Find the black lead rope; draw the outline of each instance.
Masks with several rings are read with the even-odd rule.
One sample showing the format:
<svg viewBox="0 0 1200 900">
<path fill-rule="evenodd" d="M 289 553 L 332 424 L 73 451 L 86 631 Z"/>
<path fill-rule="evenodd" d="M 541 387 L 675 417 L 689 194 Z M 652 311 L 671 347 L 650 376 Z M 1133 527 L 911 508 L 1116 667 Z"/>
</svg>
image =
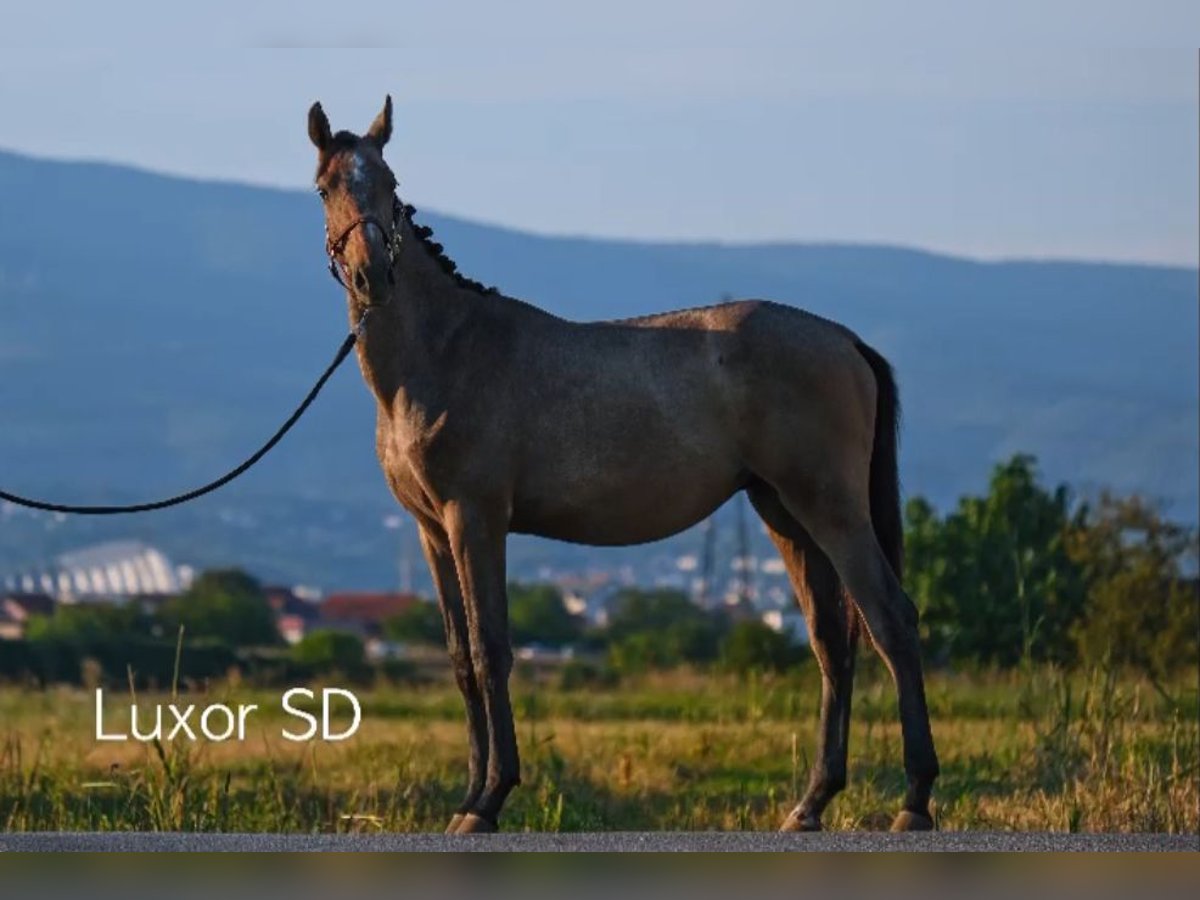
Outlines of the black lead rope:
<svg viewBox="0 0 1200 900">
<path fill-rule="evenodd" d="M 280 442 L 312 404 L 326 383 L 352 350 L 366 323 L 366 312 L 356 328 L 346 337 L 333 360 L 299 406 L 277 431 L 259 450 L 237 467 L 219 478 L 203 486 L 182 494 L 154 502 L 126 505 L 98 505 L 88 506 L 50 503 L 31 499 L 0 490 L 0 500 L 33 509 L 52 512 L 94 516 L 139 513 L 164 509 L 185 503 L 215 491 L 242 475 L 258 462 Z"/>
</svg>

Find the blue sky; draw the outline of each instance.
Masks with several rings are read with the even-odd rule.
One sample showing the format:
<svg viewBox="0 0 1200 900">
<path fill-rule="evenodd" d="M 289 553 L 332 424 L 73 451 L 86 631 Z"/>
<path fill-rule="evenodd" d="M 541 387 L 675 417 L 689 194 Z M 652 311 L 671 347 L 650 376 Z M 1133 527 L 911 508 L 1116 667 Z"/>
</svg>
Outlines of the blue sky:
<svg viewBox="0 0 1200 900">
<path fill-rule="evenodd" d="M 0 55 L 0 147 L 41 155 L 124 162 L 172 173 L 294 187 L 308 185 L 314 156 L 306 137 L 305 110 L 321 98 L 335 126 L 363 130 L 389 90 L 396 100 L 396 133 L 389 154 L 406 198 L 444 212 L 545 233 L 645 238 L 885 242 L 984 257 L 1061 257 L 1197 264 L 1197 54 L 1200 3 L 1007 3 L 1003 18 L 984 18 L 969 4 L 938 2 L 841 4 L 837 9 L 781 0 L 581 4 L 517 1 L 504 4 L 403 3 L 368 0 L 250 4 L 217 0 L 203 4 L 81 4 L 67 17 L 57 2 L 26 4 L 6 13 L 7 34 L 109 44 L 116 49 L 9 49 Z M 288 50 L 317 41 L 376 49 Z M 225 45 L 184 50 L 187 41 Z"/>
</svg>

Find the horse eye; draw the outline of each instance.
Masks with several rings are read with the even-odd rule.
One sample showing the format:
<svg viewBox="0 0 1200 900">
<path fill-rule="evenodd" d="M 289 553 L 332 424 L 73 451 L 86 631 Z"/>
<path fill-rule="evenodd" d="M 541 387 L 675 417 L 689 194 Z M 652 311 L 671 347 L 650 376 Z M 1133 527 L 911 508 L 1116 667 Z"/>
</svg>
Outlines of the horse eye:
<svg viewBox="0 0 1200 900">
<path fill-rule="evenodd" d="M 328 199 L 328 193 L 325 189 L 321 187 L 317 187 L 315 190 L 319 197 L 324 201 Z"/>
</svg>

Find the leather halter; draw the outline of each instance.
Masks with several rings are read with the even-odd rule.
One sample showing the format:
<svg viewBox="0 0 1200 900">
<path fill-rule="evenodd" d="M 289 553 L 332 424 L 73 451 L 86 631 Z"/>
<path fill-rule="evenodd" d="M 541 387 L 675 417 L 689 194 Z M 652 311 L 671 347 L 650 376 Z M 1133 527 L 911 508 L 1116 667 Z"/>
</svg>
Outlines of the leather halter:
<svg viewBox="0 0 1200 900">
<path fill-rule="evenodd" d="M 328 268 L 333 278 L 346 290 L 350 290 L 347 280 L 349 273 L 345 264 L 341 257 L 350 235 L 356 228 L 369 224 L 375 225 L 385 237 L 388 257 L 388 284 L 395 284 L 395 266 L 398 259 L 402 239 L 401 226 L 404 208 L 398 197 L 393 196 L 393 218 L 390 229 L 385 227 L 378 218 L 372 215 L 361 216 L 353 221 L 340 233 L 336 239 L 330 238 L 326 227 L 326 251 L 328 258 Z"/>
</svg>

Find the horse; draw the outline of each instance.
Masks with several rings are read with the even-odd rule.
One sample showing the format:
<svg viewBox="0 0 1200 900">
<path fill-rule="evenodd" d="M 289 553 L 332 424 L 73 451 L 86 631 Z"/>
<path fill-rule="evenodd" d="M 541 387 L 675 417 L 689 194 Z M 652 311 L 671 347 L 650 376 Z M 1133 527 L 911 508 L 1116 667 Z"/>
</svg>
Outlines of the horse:
<svg viewBox="0 0 1200 900">
<path fill-rule="evenodd" d="M 738 492 L 746 492 L 786 565 L 822 675 L 818 748 L 806 791 L 782 824 L 783 831 L 820 831 L 822 811 L 845 784 L 855 648 L 862 632 L 889 669 L 897 691 L 907 789 L 892 830 L 931 830 L 929 801 L 938 768 L 925 697 L 915 606 L 901 588 L 903 542 L 897 465 L 898 391 L 886 359 L 840 324 L 780 303 L 751 299 L 614 321 L 572 322 L 464 277 L 396 193 L 397 181 L 382 153 L 392 133 L 391 96 L 363 135 L 332 130 L 319 101 L 308 112 L 308 134 L 317 151 L 316 190 L 323 202 L 330 270 L 345 288 L 350 323 L 361 330 L 356 352 L 362 375 L 377 403 L 376 451 L 390 491 L 415 520 L 439 602 L 454 678 L 464 699 L 469 740 L 467 791 L 445 831 L 460 834 L 496 831 L 503 803 L 520 781 L 520 764 L 508 686 L 513 660 L 507 616 L 506 535 L 515 532 L 592 545 L 630 545 L 665 538 L 701 521 Z"/>
</svg>

